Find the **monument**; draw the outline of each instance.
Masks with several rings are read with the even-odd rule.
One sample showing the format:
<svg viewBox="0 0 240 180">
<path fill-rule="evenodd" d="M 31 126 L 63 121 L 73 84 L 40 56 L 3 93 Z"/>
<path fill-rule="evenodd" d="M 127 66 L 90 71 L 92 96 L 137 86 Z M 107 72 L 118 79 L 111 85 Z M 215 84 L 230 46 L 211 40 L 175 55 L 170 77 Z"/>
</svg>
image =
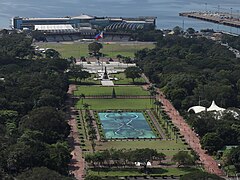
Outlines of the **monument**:
<svg viewBox="0 0 240 180">
<path fill-rule="evenodd" d="M 107 72 L 107 69 L 105 65 L 105 70 L 103 76 L 103 81 L 105 78 L 105 80 L 109 79 Z"/>
</svg>

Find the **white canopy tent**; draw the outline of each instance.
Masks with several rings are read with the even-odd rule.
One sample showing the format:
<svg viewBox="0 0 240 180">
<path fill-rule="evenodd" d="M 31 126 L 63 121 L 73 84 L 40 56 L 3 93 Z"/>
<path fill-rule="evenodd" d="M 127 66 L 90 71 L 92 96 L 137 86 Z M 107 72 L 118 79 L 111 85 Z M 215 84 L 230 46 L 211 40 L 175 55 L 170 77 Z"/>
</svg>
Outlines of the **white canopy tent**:
<svg viewBox="0 0 240 180">
<path fill-rule="evenodd" d="M 204 111 L 211 112 L 209 111 L 223 112 L 225 110 L 227 110 L 216 105 L 215 101 L 212 101 L 212 103 L 210 107 L 208 108 L 207 108 L 203 106 L 194 106 L 188 109 L 188 111 L 189 113 L 192 109 L 194 112 L 195 113 L 199 113 Z"/>
<path fill-rule="evenodd" d="M 222 111 L 227 110 L 216 105 L 215 101 L 212 101 L 212 103 L 210 107 L 206 109 L 208 110 L 206 111 Z"/>
</svg>

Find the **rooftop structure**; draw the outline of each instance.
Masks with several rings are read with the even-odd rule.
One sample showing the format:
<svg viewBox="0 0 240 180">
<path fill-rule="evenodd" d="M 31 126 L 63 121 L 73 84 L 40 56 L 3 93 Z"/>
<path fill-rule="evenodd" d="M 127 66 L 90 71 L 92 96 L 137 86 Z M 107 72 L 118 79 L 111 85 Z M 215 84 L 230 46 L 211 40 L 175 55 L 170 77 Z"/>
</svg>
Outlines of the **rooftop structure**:
<svg viewBox="0 0 240 180">
<path fill-rule="evenodd" d="M 84 27 L 89 27 L 94 29 L 101 28 L 101 29 L 111 25 L 115 23 L 123 23 L 130 26 L 131 25 L 136 25 L 133 27 L 138 28 L 151 28 L 156 26 L 156 17 L 140 17 L 134 18 L 112 17 L 99 17 L 83 14 L 78 16 L 72 17 L 66 16 L 68 17 L 50 18 L 32 18 L 16 17 L 12 18 L 12 28 L 15 29 L 21 30 L 26 29 L 32 30 L 39 29 L 39 25 L 43 26 L 46 25 L 58 25 L 59 27 L 65 25 L 69 25 L 73 27 L 71 28 L 78 29 Z M 142 26 L 137 26 L 140 25 Z"/>
</svg>

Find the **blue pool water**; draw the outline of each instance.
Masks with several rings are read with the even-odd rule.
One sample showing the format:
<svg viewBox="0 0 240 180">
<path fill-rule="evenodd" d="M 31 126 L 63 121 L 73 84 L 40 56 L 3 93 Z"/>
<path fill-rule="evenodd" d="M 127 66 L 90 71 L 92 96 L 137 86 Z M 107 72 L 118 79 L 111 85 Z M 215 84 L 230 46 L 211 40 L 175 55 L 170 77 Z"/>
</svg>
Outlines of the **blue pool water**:
<svg viewBox="0 0 240 180">
<path fill-rule="evenodd" d="M 138 112 L 122 112 L 120 113 L 116 112 L 113 112 L 109 113 L 98 113 L 100 120 L 101 121 L 103 130 L 104 130 L 105 136 L 107 139 L 126 138 L 156 138 L 145 118 L 143 114 Z"/>
</svg>

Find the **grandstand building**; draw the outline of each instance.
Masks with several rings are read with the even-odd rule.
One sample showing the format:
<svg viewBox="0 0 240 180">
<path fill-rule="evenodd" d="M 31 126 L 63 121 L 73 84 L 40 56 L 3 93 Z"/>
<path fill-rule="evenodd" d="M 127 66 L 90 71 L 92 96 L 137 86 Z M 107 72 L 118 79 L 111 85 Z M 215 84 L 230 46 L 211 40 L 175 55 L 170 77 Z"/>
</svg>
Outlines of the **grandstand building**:
<svg viewBox="0 0 240 180">
<path fill-rule="evenodd" d="M 156 24 L 156 17 L 143 17 L 133 18 L 111 17 L 99 17 L 91 16 L 83 14 L 75 17 L 51 18 L 30 18 L 14 17 L 12 20 L 12 28 L 18 30 L 35 31 L 35 30 L 43 32 L 46 38 L 46 41 L 51 42 L 70 41 L 74 41 L 82 39 L 94 39 L 95 35 L 97 34 L 99 30 L 104 30 L 104 38 L 101 40 L 110 41 L 127 41 L 131 38 L 129 33 L 119 33 L 115 30 L 121 29 L 119 30 L 125 30 L 150 29 L 155 28 Z"/>
<path fill-rule="evenodd" d="M 14 17 L 12 20 L 12 28 L 15 29 L 22 30 L 26 29 L 33 30 L 48 31 L 62 30 L 67 29 L 69 30 L 74 29 L 78 31 L 79 30 L 89 28 L 93 29 L 97 29 L 99 28 L 103 29 L 105 28 L 110 30 L 113 29 L 121 28 L 138 29 L 147 29 L 152 28 L 156 26 L 156 17 L 143 17 L 133 18 L 111 17 L 99 17 L 82 14 L 82 15 L 74 17 L 52 18 L 30 18 Z"/>
</svg>

